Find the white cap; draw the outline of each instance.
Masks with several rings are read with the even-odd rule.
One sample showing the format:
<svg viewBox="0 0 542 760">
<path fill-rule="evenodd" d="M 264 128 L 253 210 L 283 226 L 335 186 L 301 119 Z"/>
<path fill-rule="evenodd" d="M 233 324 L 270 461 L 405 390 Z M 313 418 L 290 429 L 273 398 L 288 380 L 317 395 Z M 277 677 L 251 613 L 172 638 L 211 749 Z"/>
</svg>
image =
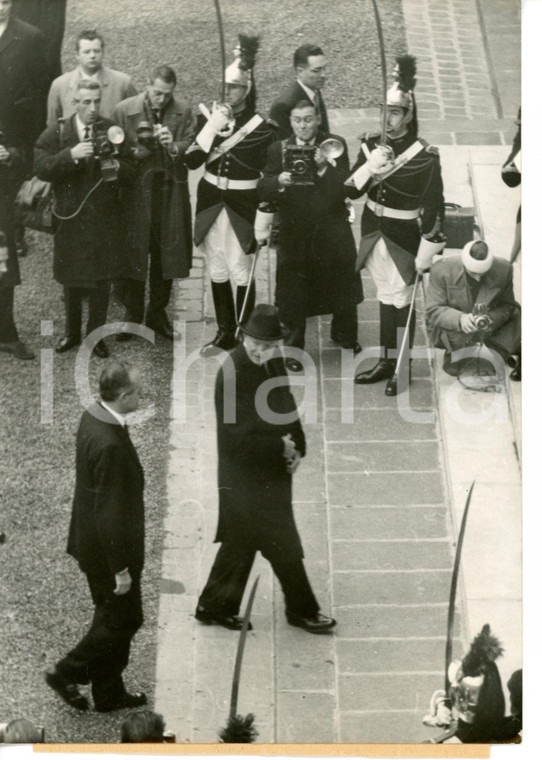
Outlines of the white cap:
<svg viewBox="0 0 542 760">
<path fill-rule="evenodd" d="M 488 248 L 487 255 L 484 259 L 477 259 L 472 256 L 471 249 L 477 243 L 482 243 L 485 241 L 473 240 L 470 241 L 463 247 L 461 255 L 463 265 L 469 272 L 477 274 L 485 274 L 491 267 L 494 260 L 494 256 Z"/>
</svg>

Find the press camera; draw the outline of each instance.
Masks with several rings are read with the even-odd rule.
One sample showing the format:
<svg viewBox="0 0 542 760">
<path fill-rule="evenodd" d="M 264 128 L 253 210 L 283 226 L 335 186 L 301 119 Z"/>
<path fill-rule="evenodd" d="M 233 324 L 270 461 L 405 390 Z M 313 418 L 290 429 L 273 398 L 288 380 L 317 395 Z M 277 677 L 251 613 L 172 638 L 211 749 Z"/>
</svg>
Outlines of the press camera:
<svg viewBox="0 0 542 760">
<path fill-rule="evenodd" d="M 108 182 L 112 182 L 118 180 L 118 171 L 119 165 L 116 157 L 118 154 L 118 146 L 124 142 L 125 136 L 124 130 L 120 126 L 114 125 L 108 127 L 101 122 L 97 122 L 94 126 L 94 135 L 92 139 L 95 155 L 99 162 L 103 181 Z"/>
<path fill-rule="evenodd" d="M 487 304 L 474 304 L 473 313 L 473 318 L 477 331 L 482 332 L 488 332 L 491 328 L 492 324 L 492 320 L 489 314 Z"/>
<path fill-rule="evenodd" d="M 309 145 L 286 145 L 284 157 L 284 170 L 290 173 L 293 185 L 313 185 L 316 177 L 316 165 L 314 160 L 315 150 L 315 146 Z"/>
<path fill-rule="evenodd" d="M 145 148 L 146 150 L 153 151 L 160 145 L 157 139 L 157 136 L 162 127 L 162 125 L 158 123 L 152 123 L 146 120 L 141 120 L 136 127 L 136 138 L 139 146 Z"/>
</svg>

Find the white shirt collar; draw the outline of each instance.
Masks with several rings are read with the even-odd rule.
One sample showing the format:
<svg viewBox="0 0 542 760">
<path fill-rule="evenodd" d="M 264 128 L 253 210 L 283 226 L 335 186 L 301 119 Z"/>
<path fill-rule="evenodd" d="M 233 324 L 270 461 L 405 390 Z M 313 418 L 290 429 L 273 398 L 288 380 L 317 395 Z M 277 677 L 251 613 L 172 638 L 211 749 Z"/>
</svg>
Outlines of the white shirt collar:
<svg viewBox="0 0 542 760">
<path fill-rule="evenodd" d="M 304 84 L 298 79 L 298 83 L 303 89 L 306 93 L 311 101 L 312 102 L 314 102 L 316 97 L 316 91 L 308 87 Z"/>
<path fill-rule="evenodd" d="M 122 427 L 126 427 L 126 419 L 125 415 L 121 415 L 110 407 L 107 403 L 102 400 L 101 404 L 119 423 Z"/>
<path fill-rule="evenodd" d="M 305 145 L 315 145 L 316 141 L 316 136 L 314 137 L 307 143 L 301 140 L 296 136 L 296 145 L 302 146 Z"/>
<path fill-rule="evenodd" d="M 75 122 L 78 134 L 79 140 L 82 141 L 85 139 L 85 129 L 88 128 L 89 130 L 89 136 L 92 136 L 93 128 L 92 130 L 92 125 L 87 125 L 81 121 L 78 114 L 75 114 Z"/>
<path fill-rule="evenodd" d="M 100 82 L 100 78 L 101 68 L 97 70 L 94 74 L 88 74 L 83 70 L 81 66 L 77 67 L 80 77 L 83 79 L 93 80 L 99 82 Z"/>
</svg>

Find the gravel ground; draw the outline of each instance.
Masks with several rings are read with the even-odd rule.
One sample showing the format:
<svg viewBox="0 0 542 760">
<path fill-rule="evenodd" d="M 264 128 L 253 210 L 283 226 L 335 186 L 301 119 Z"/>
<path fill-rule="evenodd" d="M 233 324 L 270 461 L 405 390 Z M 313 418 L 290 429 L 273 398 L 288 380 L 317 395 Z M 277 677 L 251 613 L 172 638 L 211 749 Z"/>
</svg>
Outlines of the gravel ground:
<svg viewBox="0 0 542 760">
<path fill-rule="evenodd" d="M 74 437 L 81 410 L 74 383 L 74 355 L 54 356 L 54 418 L 52 424 L 40 424 L 40 362 L 24 363 L 0 354 L 2 422 L 0 468 L 0 527 L 7 535 L 6 544 L 0 547 L 0 722 L 24 715 L 45 727 L 48 742 L 116 742 L 122 715 L 78 714 L 66 707 L 45 685 L 41 673 L 80 638 L 93 612 L 85 580 L 65 550 L 74 480 Z M 377 42 L 371 3 L 351 0 L 222 0 L 228 51 L 233 49 L 238 31 L 263 33 L 257 77 L 261 111 L 266 111 L 275 93 L 291 76 L 291 53 L 302 41 L 319 41 L 330 60 L 330 77 L 325 99 L 329 107 L 361 107 L 377 104 L 381 85 Z M 167 62 L 176 67 L 184 97 L 193 104 L 214 99 L 221 68 L 212 0 L 162 0 L 153 4 L 125 0 L 73 0 L 69 4 L 65 51 L 65 66 L 72 67 L 72 40 L 79 29 L 96 27 L 107 37 L 107 64 L 133 74 L 137 86 L 143 85 L 145 73 L 156 63 Z M 111 342 L 115 355 L 139 366 L 156 412 L 154 419 L 131 430 L 147 475 L 147 565 L 143 586 L 146 623 L 136 637 L 126 678 L 128 689 L 144 689 L 152 698 L 156 651 L 156 626 L 163 518 L 165 510 L 172 347 L 159 339 L 155 347 L 138 340 L 129 345 Z M 60 287 L 52 280 L 51 241 L 47 235 L 29 234 L 30 254 L 22 263 L 23 285 L 16 290 L 16 316 L 21 336 L 37 350 L 52 348 L 64 330 Z M 400 0 L 379 0 L 390 60 L 405 47 Z M 41 337 L 39 325 L 41 320 L 54 320 L 54 337 Z M 91 387 L 95 387 L 102 361 L 92 360 L 90 375 Z M 109 319 L 121 318 L 119 307 L 113 304 Z M 161 60 L 154 57 L 157 50 L 164 51 Z"/>
</svg>

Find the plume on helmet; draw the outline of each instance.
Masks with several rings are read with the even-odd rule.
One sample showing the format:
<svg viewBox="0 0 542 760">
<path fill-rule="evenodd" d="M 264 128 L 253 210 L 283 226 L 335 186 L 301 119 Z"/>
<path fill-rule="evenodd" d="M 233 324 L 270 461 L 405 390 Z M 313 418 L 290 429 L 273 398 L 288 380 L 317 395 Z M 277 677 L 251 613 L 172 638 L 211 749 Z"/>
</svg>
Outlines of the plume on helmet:
<svg viewBox="0 0 542 760">
<path fill-rule="evenodd" d="M 489 664 L 494 662 L 499 657 L 503 654 L 504 650 L 500 642 L 491 632 L 489 624 L 485 624 L 479 634 L 474 638 L 469 651 L 462 661 L 462 670 L 464 675 L 471 676 L 479 675 L 484 672 Z"/>
<path fill-rule="evenodd" d="M 242 70 L 250 70 L 254 68 L 260 44 L 260 36 L 251 36 L 243 34 L 238 34 L 239 44 L 240 55 L 239 66 Z"/>
<path fill-rule="evenodd" d="M 415 57 L 409 54 L 406 54 L 396 57 L 396 64 L 393 72 L 399 88 L 405 92 L 409 92 L 415 89 L 416 81 L 416 76 L 417 70 Z"/>
<path fill-rule="evenodd" d="M 259 734 L 254 725 L 254 714 L 248 713 L 245 717 L 238 715 L 229 718 L 227 726 L 220 731 L 219 736 L 222 743 L 253 743 Z"/>
</svg>

